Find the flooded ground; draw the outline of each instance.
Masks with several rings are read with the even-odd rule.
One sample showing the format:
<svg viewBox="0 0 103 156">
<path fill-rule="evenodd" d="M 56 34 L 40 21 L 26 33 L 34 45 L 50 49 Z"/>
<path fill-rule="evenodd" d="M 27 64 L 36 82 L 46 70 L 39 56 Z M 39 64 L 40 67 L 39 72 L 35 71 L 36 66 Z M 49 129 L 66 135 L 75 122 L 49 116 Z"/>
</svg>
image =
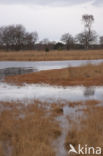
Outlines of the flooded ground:
<svg viewBox="0 0 103 156">
<path fill-rule="evenodd" d="M 103 62 L 102 58 L 101 60 L 74 60 L 70 61 L 72 60 L 66 61 L 43 61 L 31 62 L 23 61 L 25 62 L 17 61 L 0 61 L 0 80 L 2 80 L 6 77 L 4 76 L 19 75 L 29 73 L 35 72 L 43 70 L 61 69 L 67 67 L 73 67 L 89 64 L 99 64 Z"/>
<path fill-rule="evenodd" d="M 6 75 L 7 76 L 18 75 L 29 73 L 35 72 L 36 71 L 31 68 L 12 68 L 14 67 L 10 68 L 0 69 L 0 80 L 4 79 Z"/>
<path fill-rule="evenodd" d="M 52 86 L 44 84 L 25 84 L 22 86 L 18 86 L 5 83 L 0 83 L 0 101 L 5 101 L 3 102 L 12 101 L 19 101 L 24 103 L 24 102 L 28 103 L 35 100 L 51 102 L 55 102 L 62 101 L 62 102 L 69 101 L 81 101 L 91 99 L 99 100 L 103 100 L 103 86 L 99 87 L 98 86 L 92 87 L 77 86 L 69 87 L 62 87 Z"/>
<path fill-rule="evenodd" d="M 64 87 L 60 86 L 60 87 L 48 85 L 46 84 L 23 84 L 22 86 L 18 86 L 14 84 L 9 84 L 2 82 L 0 82 L 0 102 L 19 102 L 27 104 L 31 103 L 36 100 L 43 102 L 52 103 L 61 103 L 65 104 L 67 102 L 76 102 L 90 100 L 97 100 L 102 101 L 103 99 L 103 86 L 86 87 L 82 86 L 68 86 Z M 0 79 L 2 80 L 5 76 L 12 75 L 19 75 L 21 74 L 34 72 L 42 70 L 59 69 L 66 67 L 84 65 L 89 63 L 93 64 L 97 64 L 103 62 L 103 60 L 89 60 L 91 61 L 85 60 L 82 61 L 78 60 L 80 61 L 52 61 L 32 62 L 0 62 Z M 76 111 L 80 108 L 86 107 L 84 106 L 77 107 L 79 106 L 77 106 L 73 108 L 68 105 L 64 105 L 63 108 L 63 114 L 59 116 L 56 118 L 60 123 L 61 128 L 62 132 L 60 137 L 56 140 L 54 141 L 53 146 L 55 146 L 56 150 L 56 155 L 59 156 L 64 156 L 68 153 L 67 152 L 64 147 L 65 139 L 68 132 L 69 127 L 68 123 L 67 118 L 68 115 L 72 115 L 71 116 L 75 114 L 75 118 L 76 116 Z M 77 114 L 81 115 L 79 111 Z"/>
<path fill-rule="evenodd" d="M 67 67 L 73 66 L 73 67 L 87 64 L 89 63 L 94 64 L 98 64 L 103 62 L 103 59 L 99 60 L 77 60 L 61 61 L 36 61 L 34 62 L 30 61 L 32 62 L 28 61 L 21 61 L 23 62 L 19 61 L 0 61 L 0 69 L 11 68 L 32 68 L 32 69 L 40 71 L 41 70 L 46 70 L 55 69 L 59 69 Z"/>
</svg>

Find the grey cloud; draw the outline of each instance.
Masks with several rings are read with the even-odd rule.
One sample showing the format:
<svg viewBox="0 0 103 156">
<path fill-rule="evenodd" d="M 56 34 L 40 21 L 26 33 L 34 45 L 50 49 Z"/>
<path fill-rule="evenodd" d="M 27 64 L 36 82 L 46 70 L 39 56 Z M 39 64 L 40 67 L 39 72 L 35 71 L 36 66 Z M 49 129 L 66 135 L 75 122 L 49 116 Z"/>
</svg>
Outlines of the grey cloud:
<svg viewBox="0 0 103 156">
<path fill-rule="evenodd" d="M 72 5 L 81 4 L 89 2 L 93 2 L 91 3 L 96 6 L 101 6 L 103 4 L 103 0 L 0 0 L 0 4 L 5 4 L 9 5 L 16 4 L 14 5 L 20 4 L 27 5 L 31 4 L 29 5 L 41 5 L 54 6 L 58 6 L 61 5 L 59 6 Z"/>
<path fill-rule="evenodd" d="M 94 0 L 94 3 L 93 4 L 98 6 L 103 5 L 103 0 Z"/>
<path fill-rule="evenodd" d="M 30 4 L 45 5 L 73 5 L 83 3 L 93 1 L 91 0 L 0 0 L 0 4 Z"/>
</svg>

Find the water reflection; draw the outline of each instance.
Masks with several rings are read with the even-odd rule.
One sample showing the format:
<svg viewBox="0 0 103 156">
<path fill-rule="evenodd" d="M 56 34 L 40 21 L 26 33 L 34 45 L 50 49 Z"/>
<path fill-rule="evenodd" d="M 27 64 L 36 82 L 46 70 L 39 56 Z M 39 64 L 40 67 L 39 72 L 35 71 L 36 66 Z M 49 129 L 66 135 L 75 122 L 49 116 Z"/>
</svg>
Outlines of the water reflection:
<svg viewBox="0 0 103 156">
<path fill-rule="evenodd" d="M 34 71 L 32 68 L 6 68 L 4 69 L 0 69 L 0 80 L 4 78 L 5 78 L 5 76 L 19 75 L 27 73 L 30 73 Z"/>
<path fill-rule="evenodd" d="M 33 62 L 27 61 L 0 61 L 0 79 L 4 78 L 6 76 L 11 75 L 15 75 L 28 73 L 37 71 L 46 70 L 59 69 L 67 67 L 72 67 L 70 66 L 74 67 L 82 65 L 85 65 L 89 63 L 94 64 L 98 64 L 103 62 L 102 58 L 101 60 L 76 60 L 60 61 L 37 61 Z"/>
<path fill-rule="evenodd" d="M 6 101 L 4 102 L 11 101 L 19 101 L 25 103 L 29 103 L 35 100 L 37 100 L 45 102 L 55 102 L 62 101 L 60 102 L 75 101 L 81 101 L 90 99 L 99 100 L 103 100 L 103 86 L 101 87 L 89 87 L 89 89 L 82 86 L 64 87 L 66 88 L 61 87 L 39 84 L 26 84 L 22 86 L 11 85 L 9 84 L 4 83 L 0 83 L 0 101 Z"/>
<path fill-rule="evenodd" d="M 84 96 L 89 97 L 90 96 L 94 96 L 95 92 L 95 87 L 85 87 L 84 94 Z"/>
<path fill-rule="evenodd" d="M 82 65 L 85 65 L 89 63 L 90 64 L 98 64 L 103 62 L 103 60 L 101 59 L 99 60 L 76 60 L 60 61 L 34 61 L 36 62 L 32 61 L 0 61 L 0 69 L 11 68 L 29 68 L 31 67 L 33 69 L 37 69 L 38 71 L 43 70 L 59 69 L 67 67 L 75 66 L 74 67 Z"/>
</svg>

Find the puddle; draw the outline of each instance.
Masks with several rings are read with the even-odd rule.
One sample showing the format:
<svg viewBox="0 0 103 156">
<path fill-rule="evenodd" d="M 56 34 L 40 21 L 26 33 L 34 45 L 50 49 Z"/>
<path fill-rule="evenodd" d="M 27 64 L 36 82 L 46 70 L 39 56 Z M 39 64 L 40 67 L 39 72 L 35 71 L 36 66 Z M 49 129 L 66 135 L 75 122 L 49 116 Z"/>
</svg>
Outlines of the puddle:
<svg viewBox="0 0 103 156">
<path fill-rule="evenodd" d="M 68 132 L 69 127 L 68 122 L 68 121 L 65 116 L 60 116 L 59 118 L 58 116 L 58 121 L 60 121 L 60 125 L 62 133 L 60 137 L 53 143 L 54 148 L 56 152 L 56 156 L 66 156 L 67 154 L 67 152 L 64 145 L 65 143 L 65 139 Z"/>
<path fill-rule="evenodd" d="M 67 101 L 71 101 L 71 102 L 75 101 L 92 100 L 103 100 L 103 86 L 99 87 L 98 86 L 92 87 L 77 86 L 69 87 L 60 87 L 47 85 L 41 84 L 26 84 L 23 86 L 9 85 L 11 84 L 3 83 L 1 81 L 0 86 L 0 101 L 5 101 L 3 102 L 12 101 L 19 101 L 25 103 L 29 103 L 35 100 L 38 100 L 44 102 L 56 102 L 60 101 L 65 103 Z"/>
<path fill-rule="evenodd" d="M 56 156 L 66 156 L 68 151 L 66 150 L 65 145 L 66 136 L 68 135 L 69 130 L 71 126 L 69 125 L 71 125 L 69 121 L 69 117 L 71 121 L 71 116 L 72 118 L 72 120 L 77 121 L 77 118 L 81 117 L 83 114 L 83 112 L 78 112 L 78 109 L 87 108 L 86 105 L 77 106 L 73 107 L 68 106 L 70 105 L 66 105 L 64 106 L 63 107 L 63 115 L 57 117 L 57 122 L 58 120 L 61 128 L 61 132 L 62 132 L 60 137 L 54 141 L 53 146 L 56 152 Z"/>
</svg>

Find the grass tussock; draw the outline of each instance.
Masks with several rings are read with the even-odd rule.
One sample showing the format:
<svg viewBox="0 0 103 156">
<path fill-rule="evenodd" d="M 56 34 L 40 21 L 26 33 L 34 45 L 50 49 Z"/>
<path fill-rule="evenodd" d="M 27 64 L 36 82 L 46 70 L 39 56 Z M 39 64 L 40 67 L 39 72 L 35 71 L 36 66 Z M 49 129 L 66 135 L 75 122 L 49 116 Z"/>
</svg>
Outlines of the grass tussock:
<svg viewBox="0 0 103 156">
<path fill-rule="evenodd" d="M 103 59 L 103 50 L 87 50 L 89 51 L 81 50 L 76 50 L 64 51 L 66 50 L 60 51 L 51 51 L 48 53 L 44 51 L 34 51 L 30 50 L 32 51 L 15 51 L 9 52 L 11 51 L 6 52 L 4 51 L 0 51 L 0 61 L 5 61 L 3 60 L 8 61 L 46 61 L 50 60 L 48 61 L 59 60 L 84 60 L 99 59 Z"/>
<path fill-rule="evenodd" d="M 103 85 L 103 63 L 98 65 L 93 65 L 89 64 L 84 66 L 77 67 L 73 67 L 62 69 L 50 70 L 46 71 L 42 71 L 34 73 L 27 74 L 21 75 L 12 76 L 8 76 L 6 79 L 7 82 L 13 82 L 21 85 L 23 83 L 45 83 L 53 85 L 61 85 L 65 86 L 70 85 L 83 85 L 88 86 L 99 85 Z"/>
<path fill-rule="evenodd" d="M 80 119 L 79 123 L 76 121 L 72 121 L 72 123 L 70 129 L 66 138 L 65 145 L 66 150 L 68 151 L 70 149 L 69 144 L 72 144 L 77 150 L 78 144 L 80 144 L 84 147 L 86 145 L 88 145 L 90 147 L 101 147 L 102 149 L 103 145 L 103 107 L 93 107 L 95 108 L 91 107 L 91 110 L 89 106 L 89 108 L 87 108 L 87 112 L 86 110 L 83 115 Z M 86 155 L 88 156 L 88 154 Z"/>
<path fill-rule="evenodd" d="M 54 117 L 55 116 L 63 115 L 63 104 L 60 104 L 59 101 L 57 105 L 57 103 L 52 103 L 51 106 L 51 111 Z"/>
<path fill-rule="evenodd" d="M 52 143 L 61 133 L 59 126 L 57 122 L 52 115 L 48 114 L 48 111 L 43 108 L 45 107 L 41 107 L 37 105 L 33 104 L 26 106 L 22 105 L 24 104 L 19 104 L 11 103 L 13 104 L 7 103 L 2 103 L 1 105 L 5 107 L 6 109 L 0 112 L 0 156 L 5 156 L 5 154 L 9 156 L 42 156 L 55 156 L 55 152 L 52 146 Z"/>
<path fill-rule="evenodd" d="M 91 106 L 89 107 L 94 106 L 98 106 L 99 103 L 100 105 L 100 101 L 96 100 L 88 100 L 86 101 L 85 102 L 86 107 L 87 106 Z"/>
<path fill-rule="evenodd" d="M 75 108 L 74 107 L 83 105 L 82 101 L 78 102 L 69 102 L 69 107 Z"/>
</svg>

